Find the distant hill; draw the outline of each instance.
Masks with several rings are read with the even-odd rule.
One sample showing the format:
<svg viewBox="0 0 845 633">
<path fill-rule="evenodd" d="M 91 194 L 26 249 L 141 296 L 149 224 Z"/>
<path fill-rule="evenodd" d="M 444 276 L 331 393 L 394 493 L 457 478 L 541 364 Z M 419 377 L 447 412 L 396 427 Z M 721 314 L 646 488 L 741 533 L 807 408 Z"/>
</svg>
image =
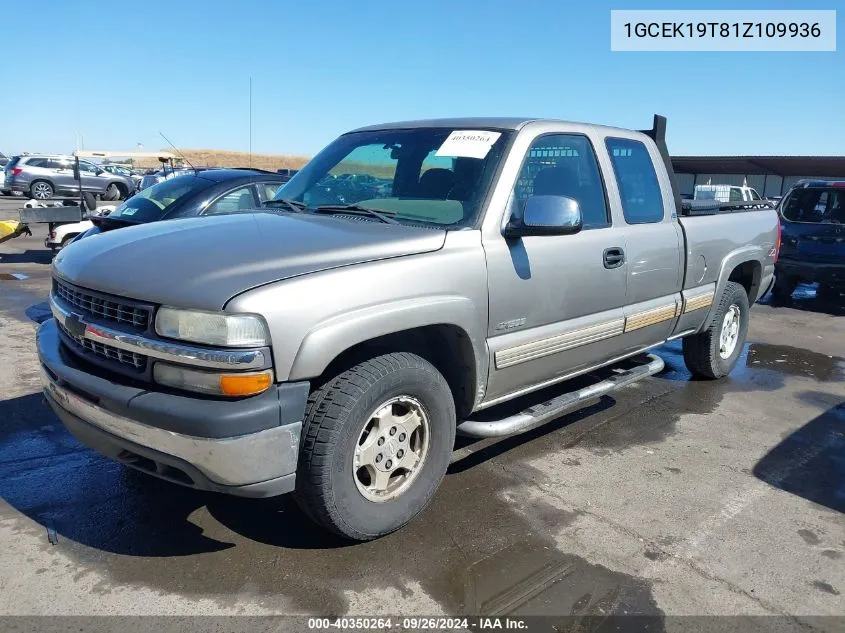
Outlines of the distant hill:
<svg viewBox="0 0 845 633">
<path fill-rule="evenodd" d="M 264 154 L 253 153 L 251 159 L 248 152 L 241 152 L 211 149 L 181 149 L 177 152 L 170 148 L 162 148 L 162 151 L 167 151 L 177 155 L 182 154 L 195 166 L 244 167 L 251 167 L 273 171 L 283 168 L 290 168 L 297 169 L 301 167 L 308 161 L 310 157 L 300 156 Z M 135 166 L 146 168 L 160 167 L 160 163 L 154 159 L 149 160 L 137 161 Z"/>
</svg>

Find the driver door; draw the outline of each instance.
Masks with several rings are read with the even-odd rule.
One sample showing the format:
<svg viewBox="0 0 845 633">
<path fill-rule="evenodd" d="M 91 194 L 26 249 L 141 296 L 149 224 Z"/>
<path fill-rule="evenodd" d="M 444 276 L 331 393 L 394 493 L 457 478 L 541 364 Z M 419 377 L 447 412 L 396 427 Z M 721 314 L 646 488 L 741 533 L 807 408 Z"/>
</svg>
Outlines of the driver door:
<svg viewBox="0 0 845 633">
<path fill-rule="evenodd" d="M 520 214 L 528 198 L 534 195 L 554 195 L 571 197 L 579 203 L 584 225 L 580 232 L 568 235 L 525 236 L 509 240 L 501 235 L 485 236 L 483 245 L 487 257 L 489 304 L 488 344 L 491 357 L 486 402 L 565 376 L 615 357 L 623 329 L 628 267 L 619 230 L 613 228 L 603 180 L 592 142 L 585 134 L 545 134 L 534 140 L 525 157 L 511 197 L 511 215 Z"/>
</svg>

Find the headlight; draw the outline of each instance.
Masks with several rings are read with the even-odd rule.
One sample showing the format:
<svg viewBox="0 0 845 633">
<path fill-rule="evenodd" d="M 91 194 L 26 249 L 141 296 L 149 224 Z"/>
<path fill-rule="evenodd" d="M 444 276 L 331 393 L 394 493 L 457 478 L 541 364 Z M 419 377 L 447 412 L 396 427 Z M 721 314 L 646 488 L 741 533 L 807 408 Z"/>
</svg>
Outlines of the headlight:
<svg viewBox="0 0 845 633">
<path fill-rule="evenodd" d="M 154 366 L 153 375 L 156 382 L 160 384 L 177 388 L 214 395 L 233 396 L 247 396 L 259 394 L 267 390 L 272 383 L 272 372 L 268 370 L 253 372 L 226 373 L 196 370 L 161 362 L 157 362 Z"/>
<path fill-rule="evenodd" d="M 164 337 L 224 347 L 256 347 L 268 345 L 270 338 L 266 323 L 261 316 L 253 314 L 230 314 L 219 312 L 190 311 L 167 307 L 161 307 L 157 313 L 155 323 L 156 332 Z"/>
</svg>

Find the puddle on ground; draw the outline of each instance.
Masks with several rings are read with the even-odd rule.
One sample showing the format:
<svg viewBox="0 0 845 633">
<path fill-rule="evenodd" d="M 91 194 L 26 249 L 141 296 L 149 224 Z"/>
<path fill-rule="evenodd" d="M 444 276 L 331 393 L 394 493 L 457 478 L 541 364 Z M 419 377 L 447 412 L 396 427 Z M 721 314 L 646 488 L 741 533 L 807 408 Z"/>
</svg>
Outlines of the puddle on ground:
<svg viewBox="0 0 845 633">
<path fill-rule="evenodd" d="M 529 543 L 517 543 L 469 567 L 464 573 L 464 613 L 495 617 L 536 615 L 555 616 L 653 614 L 658 612 L 648 582 L 613 572 L 600 566 L 587 564 L 580 558 L 564 554 L 552 548 L 539 548 Z"/>
<path fill-rule="evenodd" d="M 726 396 L 751 390 L 773 391 L 783 386 L 786 375 L 810 376 L 821 381 L 840 380 L 841 359 L 817 358 L 794 348 L 749 344 L 730 378 L 718 382 L 689 380 L 678 343 L 658 349 L 668 366 L 661 375 L 526 434 L 470 450 L 468 456 L 453 464 L 431 507 L 405 529 L 371 543 L 349 544 L 313 527 L 289 499 L 254 501 L 201 493 L 162 482 L 100 458 L 76 445 L 36 396 L 0 402 L 0 419 L 12 418 L 24 452 L 0 457 L 0 497 L 40 524 L 35 529 L 45 549 L 54 548 L 73 559 L 80 582 L 92 572 L 105 576 L 94 591 L 106 594 L 126 586 L 143 586 L 196 599 L 208 598 L 228 607 L 248 600 L 270 609 L 291 608 L 309 612 L 344 614 L 348 606 L 347 591 L 367 596 L 417 583 L 447 613 L 476 613 L 576 615 L 626 613 L 660 614 L 648 581 L 608 570 L 557 548 L 555 536 L 578 519 L 578 512 L 519 496 L 521 486 L 544 482 L 545 476 L 527 465 L 532 456 L 576 445 L 587 448 L 595 455 L 661 441 L 674 434 L 681 414 L 712 412 Z M 47 525 L 56 530 L 57 544 L 49 543 Z M 577 460 L 566 463 L 566 468 L 579 468 Z"/>
<path fill-rule="evenodd" d="M 807 377 L 826 382 L 845 380 L 845 359 L 835 356 L 813 352 L 805 349 L 788 346 L 752 343 L 749 347 L 746 359 L 746 366 L 753 369 L 765 369 L 789 375 Z"/>
<path fill-rule="evenodd" d="M 93 589 L 104 596 L 128 586 L 141 586 L 194 599 L 208 598 L 228 608 L 249 600 L 266 608 L 342 614 L 348 609 L 347 591 L 377 599 L 379 590 L 401 591 L 415 583 L 447 613 L 481 613 L 491 609 L 503 614 L 607 615 L 614 613 L 661 614 L 653 598 L 649 582 L 597 566 L 556 546 L 556 535 L 578 520 L 579 513 L 519 494 L 520 488 L 546 478 L 516 457 L 519 467 L 509 468 L 510 459 L 490 461 L 447 475 L 431 506 L 407 528 L 370 543 L 350 544 L 313 527 L 290 500 L 247 500 L 202 493 L 163 482 L 105 460 L 78 446 L 74 447 L 59 424 L 44 435 L 58 441 L 55 455 L 45 455 L 43 443 L 33 443 L 33 455 L 6 455 L 0 466 L 0 497 L 36 522 L 21 522 L 19 531 L 35 533 L 46 549 L 71 557 L 77 582 L 88 582 L 93 572 L 104 577 Z M 19 401 L 16 419 L 19 425 L 28 412 L 43 427 L 43 405 L 33 395 Z M 9 411 L 7 401 L 0 403 L 0 419 Z M 55 530 L 56 545 L 50 544 L 48 527 Z"/>
<path fill-rule="evenodd" d="M 776 299 L 771 293 L 760 299 L 759 303 L 774 308 L 789 308 L 802 311 L 816 312 L 833 316 L 840 316 L 845 315 L 845 295 L 841 295 L 837 298 L 819 297 L 817 293 L 819 287 L 815 284 L 799 284 L 790 299 L 784 300 Z"/>
</svg>

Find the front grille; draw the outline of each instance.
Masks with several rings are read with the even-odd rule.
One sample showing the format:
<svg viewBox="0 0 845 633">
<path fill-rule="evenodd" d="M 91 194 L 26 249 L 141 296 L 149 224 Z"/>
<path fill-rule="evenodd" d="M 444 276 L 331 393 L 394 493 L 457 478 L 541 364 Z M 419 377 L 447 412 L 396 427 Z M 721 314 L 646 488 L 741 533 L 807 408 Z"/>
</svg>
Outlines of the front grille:
<svg viewBox="0 0 845 633">
<path fill-rule="evenodd" d="M 65 302 L 86 314 L 108 321 L 127 324 L 139 329 L 146 329 L 150 321 L 150 309 L 125 303 L 117 297 L 111 300 L 84 290 L 62 281 L 53 279 L 54 293 Z"/>
<path fill-rule="evenodd" d="M 133 368 L 139 372 L 145 372 L 147 365 L 147 356 L 140 354 L 123 350 L 104 344 L 87 339 L 73 336 L 63 325 L 58 324 L 63 333 L 79 347 L 100 357 L 106 359 L 116 361 L 122 364 Z"/>
</svg>

